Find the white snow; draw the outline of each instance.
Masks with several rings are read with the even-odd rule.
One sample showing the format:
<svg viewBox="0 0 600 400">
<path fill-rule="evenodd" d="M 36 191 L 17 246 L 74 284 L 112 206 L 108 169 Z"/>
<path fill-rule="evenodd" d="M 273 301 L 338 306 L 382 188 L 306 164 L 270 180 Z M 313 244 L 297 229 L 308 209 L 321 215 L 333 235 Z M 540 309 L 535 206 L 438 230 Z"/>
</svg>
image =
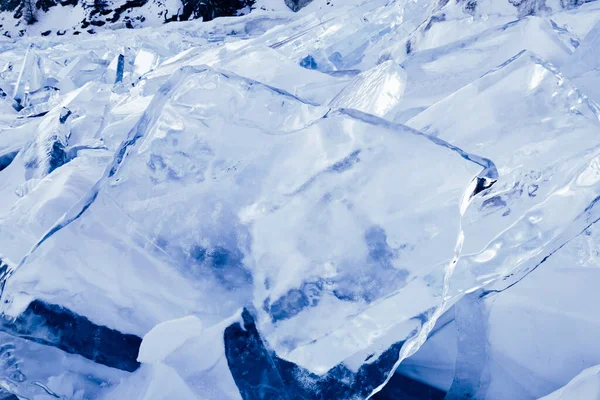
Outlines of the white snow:
<svg viewBox="0 0 600 400">
<path fill-rule="evenodd" d="M 196 316 L 188 316 L 183 318 L 158 324 L 149 332 L 145 336 L 139 351 L 138 361 L 145 363 L 152 363 L 159 362 L 163 360 L 181 346 L 189 339 L 197 335 L 202 332 L 203 328 L 202 322 Z"/>
<path fill-rule="evenodd" d="M 541 400 L 557 400 L 569 398 L 578 399 L 598 399 L 600 395 L 600 366 L 595 366 L 584 370 L 567 385 L 553 393 L 540 399 Z"/>
</svg>

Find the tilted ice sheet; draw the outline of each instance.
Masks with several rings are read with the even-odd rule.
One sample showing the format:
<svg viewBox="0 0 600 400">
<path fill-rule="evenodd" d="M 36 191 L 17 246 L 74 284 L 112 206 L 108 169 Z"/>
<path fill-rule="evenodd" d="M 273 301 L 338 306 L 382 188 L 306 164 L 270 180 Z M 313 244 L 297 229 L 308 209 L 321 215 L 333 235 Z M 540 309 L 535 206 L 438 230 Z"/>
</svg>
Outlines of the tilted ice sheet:
<svg viewBox="0 0 600 400">
<path fill-rule="evenodd" d="M 111 114 L 108 104 L 113 96 L 108 88 L 89 83 L 63 97 L 63 101 L 37 123 L 29 124 L 15 130 L 25 137 L 34 138 L 31 142 L 26 144 L 7 168 L 0 172 L 3 183 L 0 187 L 3 208 L 0 212 L 0 246 L 3 255 L 17 264 L 55 223 L 66 212 L 86 194 L 101 176 L 112 157 L 113 152 L 125 136 L 124 132 L 119 133 L 116 139 L 110 135 L 110 130 L 100 133 L 106 126 L 121 120 L 121 116 Z M 24 134 L 26 128 L 30 131 Z"/>
<path fill-rule="evenodd" d="M 215 65 L 244 77 L 252 79 L 284 90 L 305 100 L 320 104 L 326 104 L 347 85 L 350 78 L 344 76 L 336 77 L 314 70 L 307 69 L 283 56 L 276 51 L 268 47 L 254 47 L 246 54 L 240 55 L 230 60 L 226 60 Z"/>
<path fill-rule="evenodd" d="M 416 53 L 401 64 L 408 76 L 408 80 L 403 101 L 398 107 L 390 112 L 390 117 L 399 122 L 405 122 L 420 112 L 482 76 L 490 70 L 500 65 L 523 50 L 528 50 L 534 52 L 546 60 L 560 66 L 575 49 L 568 42 L 561 39 L 562 32 L 555 30 L 549 21 L 538 17 L 530 18 L 514 21 L 501 26 L 491 28 L 483 32 L 444 46 Z"/>
<path fill-rule="evenodd" d="M 460 207 L 468 187 L 484 167 L 459 150 L 411 130 L 368 115 L 311 106 L 286 93 L 256 83 L 205 68 L 198 70 L 188 68 L 177 73 L 163 86 L 117 155 L 105 178 L 65 218 L 25 260 L 6 286 L 7 298 L 28 294 L 65 306 L 98 322 L 128 332 L 143 334 L 158 322 L 195 313 L 209 325 L 229 316 L 242 305 L 251 302 L 258 313 L 260 330 L 276 352 L 319 374 L 360 352 L 349 364 L 360 365 L 366 357 L 408 337 L 421 323 L 413 318 L 438 304 L 440 282 L 434 284 L 454 255 L 460 220 Z M 390 316 L 389 307 L 399 310 Z"/>
<path fill-rule="evenodd" d="M 469 151 L 475 152 L 494 161 L 499 173 L 498 182 L 475 201 L 464 219 L 465 242 L 462 256 L 457 265 L 451 294 L 474 288 L 499 277 L 528 262 L 534 263 L 583 230 L 597 211 L 594 206 L 600 180 L 597 165 L 600 154 L 598 130 L 599 126 L 597 106 L 586 99 L 547 62 L 530 53 L 524 52 L 497 69 L 433 106 L 410 121 L 409 125 L 451 142 Z"/>
<path fill-rule="evenodd" d="M 599 88 L 600 78 L 600 57 L 597 50 L 600 45 L 600 13 L 598 21 L 583 39 L 580 45 L 572 56 L 568 61 L 562 70 L 565 76 L 571 79 L 583 92 L 587 96 L 596 102 L 600 102 L 600 92 Z"/>
<path fill-rule="evenodd" d="M 370 70 L 364 72 L 356 77 L 331 101 L 330 106 L 334 108 L 349 108 L 358 110 L 367 113 L 383 117 L 401 101 L 406 84 L 406 75 L 403 69 L 390 60 L 385 62 Z"/>
<path fill-rule="evenodd" d="M 554 21 L 560 26 L 572 32 L 582 40 L 600 19 L 600 3 L 593 1 L 571 10 L 567 10 L 552 15 L 552 20 Z"/>
<path fill-rule="evenodd" d="M 471 293 L 441 318 L 427 341 L 416 354 L 400 366 L 401 373 L 448 391 L 453 385 L 453 377 L 461 375 L 470 364 L 479 369 L 465 379 L 474 390 L 472 398 L 498 400 L 509 398 L 536 399 L 552 392 L 565 385 L 582 370 L 597 365 L 600 360 L 600 352 L 596 346 L 591 345 L 600 332 L 600 325 L 596 317 L 595 308 L 600 296 L 594 288 L 600 274 L 597 258 L 590 259 L 590 255 L 598 252 L 598 228 L 596 223 L 568 242 L 530 273 L 515 280 L 499 281 L 491 284 L 482 291 Z M 463 302 L 471 303 L 469 314 L 465 317 L 459 309 Z M 475 347 L 476 352 L 468 351 Z"/>
</svg>

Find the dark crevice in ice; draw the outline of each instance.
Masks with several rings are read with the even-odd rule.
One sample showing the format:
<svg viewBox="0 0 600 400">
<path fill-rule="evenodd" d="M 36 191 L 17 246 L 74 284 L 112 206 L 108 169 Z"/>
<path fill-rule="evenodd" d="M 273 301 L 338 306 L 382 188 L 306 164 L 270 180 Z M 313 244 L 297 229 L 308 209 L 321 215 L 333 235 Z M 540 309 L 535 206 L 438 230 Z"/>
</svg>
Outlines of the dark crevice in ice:
<svg viewBox="0 0 600 400">
<path fill-rule="evenodd" d="M 372 399 L 377 400 L 444 400 L 446 393 L 438 389 L 405 376 L 398 373 L 395 373 L 391 378 L 384 388 L 378 393 L 373 396 Z"/>
<path fill-rule="evenodd" d="M 375 360 L 370 356 L 369 361 L 354 372 L 341 363 L 322 376 L 316 375 L 293 363 L 280 358 L 266 346 L 256 326 L 254 318 L 246 308 L 242 314 L 242 323 L 236 322 L 225 329 L 224 336 L 225 352 L 229 368 L 243 400 L 285 399 L 290 400 L 318 399 L 339 400 L 366 398 L 376 388 L 384 382 L 397 360 L 399 352 L 404 342 L 399 342 L 393 345 Z M 395 376 L 384 390 L 374 397 L 381 400 L 394 399 L 423 399 L 442 400 L 444 393 L 406 377 Z"/>
<path fill-rule="evenodd" d="M 72 113 L 69 109 L 63 107 L 58 118 L 59 125 L 47 130 L 43 131 L 29 149 L 24 153 L 25 157 L 25 166 L 27 170 L 26 176 L 29 180 L 32 176 L 43 177 L 51 173 L 57 169 L 71 161 L 67 153 L 66 147 L 67 147 L 70 135 L 70 130 L 68 126 L 61 126 L 67 124 L 68 120 Z"/>
<path fill-rule="evenodd" d="M 60 167 L 64 165 L 69 161 L 65 147 L 63 143 L 59 140 L 55 140 L 49 145 L 48 152 L 48 169 L 47 173 L 49 174 Z"/>
<path fill-rule="evenodd" d="M 485 190 L 491 187 L 495 181 L 495 180 L 486 179 L 484 178 L 478 177 L 477 180 L 476 185 L 471 195 L 471 198 L 475 196 Z"/>
<path fill-rule="evenodd" d="M 16 157 L 19 152 L 18 150 L 12 152 L 6 153 L 0 156 L 0 171 L 1 171 L 7 168 L 12 162 Z"/>
<path fill-rule="evenodd" d="M 118 83 L 122 82 L 124 73 L 124 57 L 123 53 L 118 55 L 115 80 L 114 84 L 118 84 Z"/>
<path fill-rule="evenodd" d="M 33 300 L 24 312 L 14 319 L 3 318 L 0 322 L 0 330 L 14 336 L 60 349 L 68 353 L 79 355 L 94 362 L 133 373 L 140 365 L 137 358 L 142 339 L 135 335 L 122 333 L 104 326 L 97 325 L 86 318 L 58 305 L 50 304 L 40 300 Z"/>
<path fill-rule="evenodd" d="M 318 68 L 316 60 L 310 55 L 309 55 L 300 60 L 300 61 L 299 65 L 304 68 L 312 70 L 316 70 Z"/>
<path fill-rule="evenodd" d="M 0 389 L 0 400 L 19 400 L 19 397 L 2 389 Z"/>
</svg>

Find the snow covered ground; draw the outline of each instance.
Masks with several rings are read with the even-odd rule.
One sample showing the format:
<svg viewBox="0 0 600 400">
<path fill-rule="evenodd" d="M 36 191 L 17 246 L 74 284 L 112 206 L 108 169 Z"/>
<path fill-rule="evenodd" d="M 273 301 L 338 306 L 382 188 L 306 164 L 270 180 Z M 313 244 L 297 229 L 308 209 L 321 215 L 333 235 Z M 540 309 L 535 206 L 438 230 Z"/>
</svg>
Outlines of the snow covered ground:
<svg viewBox="0 0 600 400">
<path fill-rule="evenodd" d="M 597 399 L 600 321 L 598 312 L 600 188 L 600 3 L 472 1 L 354 0 L 315 0 L 295 14 L 282 1 L 260 0 L 249 15 L 118 30 L 100 28 L 96 34 L 10 38 L 0 39 L 0 282 L 1 298 L 0 386 L 5 392 L 32 399 L 398 399 Z M 58 18 L 75 18 L 74 11 Z"/>
</svg>

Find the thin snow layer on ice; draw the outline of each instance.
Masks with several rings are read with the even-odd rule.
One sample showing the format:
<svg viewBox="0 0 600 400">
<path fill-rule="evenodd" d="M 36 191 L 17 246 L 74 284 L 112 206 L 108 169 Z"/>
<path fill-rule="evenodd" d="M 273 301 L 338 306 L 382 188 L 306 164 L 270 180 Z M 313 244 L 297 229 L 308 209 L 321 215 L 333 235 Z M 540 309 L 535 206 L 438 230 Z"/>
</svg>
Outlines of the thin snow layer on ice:
<svg viewBox="0 0 600 400">
<path fill-rule="evenodd" d="M 594 366 L 583 371 L 569 383 L 569 384 L 553 393 L 540 399 L 541 400 L 557 400 L 570 398 L 577 399 L 596 399 L 600 398 L 600 366 Z"/>
</svg>

